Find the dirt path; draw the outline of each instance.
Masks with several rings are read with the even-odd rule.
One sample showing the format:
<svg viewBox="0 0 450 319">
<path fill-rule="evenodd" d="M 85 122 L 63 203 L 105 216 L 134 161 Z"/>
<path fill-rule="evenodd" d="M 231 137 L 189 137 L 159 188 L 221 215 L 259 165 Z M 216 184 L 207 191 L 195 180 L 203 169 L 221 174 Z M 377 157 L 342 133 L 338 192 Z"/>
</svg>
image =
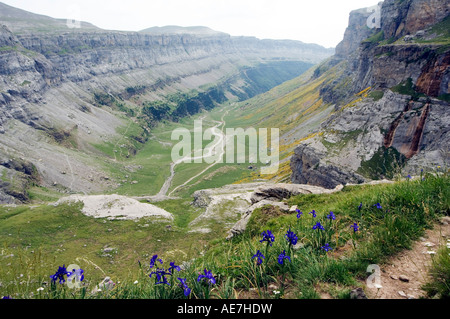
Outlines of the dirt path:
<svg viewBox="0 0 450 319">
<path fill-rule="evenodd" d="M 229 113 L 228 109 L 223 115 L 220 122 L 216 120 L 217 125 L 211 129 L 213 129 L 213 135 L 219 137 L 219 141 L 214 144 L 204 151 L 204 154 L 200 158 L 204 159 L 213 156 L 217 156 L 218 159 L 222 158 L 225 153 L 224 147 L 226 143 L 224 131 L 226 124 L 224 120 L 225 116 Z M 202 175 L 207 171 L 219 163 L 220 162 L 215 162 L 198 174 L 194 176 L 187 180 L 184 184 L 180 185 L 175 188 L 169 193 L 169 197 L 179 189 L 185 186 L 195 179 Z M 222 145 L 219 155 L 214 153 L 215 149 L 220 145 Z M 174 166 L 172 163 L 171 172 L 172 170 L 171 181 L 173 178 L 175 173 L 174 171 Z M 221 125 L 222 127 L 220 131 L 218 129 Z M 191 160 L 199 159 L 197 158 L 192 158 Z M 166 193 L 169 190 L 165 190 Z M 170 187 L 170 183 L 168 186 Z"/>
<path fill-rule="evenodd" d="M 437 251 L 441 245 L 446 245 L 448 239 L 450 239 L 450 218 L 447 217 L 443 222 L 436 224 L 433 230 L 428 230 L 424 236 L 417 242 L 413 246 L 411 250 L 406 250 L 393 257 L 389 262 L 381 266 L 381 289 L 371 288 L 366 287 L 365 291 L 369 299 L 416 299 L 427 296 L 421 287 L 428 282 L 428 271 L 432 262 L 433 252 Z"/>
</svg>

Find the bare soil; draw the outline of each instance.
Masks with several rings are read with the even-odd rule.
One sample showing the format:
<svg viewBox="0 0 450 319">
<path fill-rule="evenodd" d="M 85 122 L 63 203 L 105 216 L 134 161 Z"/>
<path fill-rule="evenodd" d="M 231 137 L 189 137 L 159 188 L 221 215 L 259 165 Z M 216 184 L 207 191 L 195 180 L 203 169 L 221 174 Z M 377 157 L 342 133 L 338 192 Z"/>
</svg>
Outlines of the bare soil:
<svg viewBox="0 0 450 319">
<path fill-rule="evenodd" d="M 429 281 L 429 271 L 434 254 L 442 245 L 446 245 L 447 241 L 450 237 L 450 223 L 444 221 L 438 224 L 431 230 L 427 230 L 425 235 L 418 241 L 414 243 L 411 250 L 406 250 L 391 258 L 387 264 L 380 265 L 381 271 L 381 289 L 365 287 L 365 291 L 369 299 L 417 299 L 421 297 L 426 297 L 426 292 L 422 290 L 423 285 Z"/>
</svg>

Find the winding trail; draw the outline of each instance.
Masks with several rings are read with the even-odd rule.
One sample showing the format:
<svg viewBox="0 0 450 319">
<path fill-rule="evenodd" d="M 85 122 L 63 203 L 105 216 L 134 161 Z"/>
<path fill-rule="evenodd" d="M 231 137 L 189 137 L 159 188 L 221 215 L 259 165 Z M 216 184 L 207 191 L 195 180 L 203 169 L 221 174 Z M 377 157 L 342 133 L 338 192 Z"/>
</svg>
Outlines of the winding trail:
<svg viewBox="0 0 450 319">
<path fill-rule="evenodd" d="M 73 185 L 75 180 L 74 174 L 72 166 L 70 162 L 69 156 L 65 153 L 64 153 L 66 160 L 67 163 L 70 170 L 71 178 L 72 178 L 71 183 L 69 187 L 70 191 L 71 190 L 73 189 Z"/>
<path fill-rule="evenodd" d="M 218 141 L 204 150 L 202 156 L 193 157 L 191 156 L 187 156 L 175 162 L 171 162 L 170 172 L 170 176 L 168 177 L 157 195 L 146 198 L 155 201 L 161 201 L 169 197 L 180 188 L 185 186 L 193 180 L 204 173 L 212 167 L 218 163 L 214 163 L 210 165 L 204 170 L 191 178 L 183 184 L 178 186 L 174 189 L 168 194 L 167 194 L 172 184 L 175 174 L 175 168 L 180 164 L 189 161 L 194 161 L 200 159 L 204 159 L 216 155 L 214 151 L 220 144 L 224 145 L 224 141 L 225 137 L 224 130 L 226 124 L 224 120 L 225 116 L 229 113 L 229 110 L 222 115 L 221 121 L 213 121 L 217 124 L 211 128 L 214 136 L 219 138 Z M 218 155 L 220 159 L 225 153 L 225 148 L 221 147 Z M 204 120 L 204 117 L 200 118 Z M 219 126 L 221 129 L 219 130 Z"/>
<path fill-rule="evenodd" d="M 122 138 L 118 139 L 118 140 L 114 146 L 113 148 L 114 156 L 114 161 L 117 162 L 117 156 L 116 154 L 119 143 L 121 142 L 123 138 L 128 132 L 132 124 L 132 122 L 130 122 L 127 127 L 125 132 L 122 134 Z M 122 157 L 122 149 L 123 148 L 119 147 L 120 153 L 120 157 Z"/>
<path fill-rule="evenodd" d="M 193 160 L 201 158 L 207 158 L 217 154 L 213 154 L 213 150 L 215 150 L 218 145 L 223 144 L 218 155 L 219 158 L 222 158 L 225 153 L 224 141 L 225 137 L 224 130 L 226 124 L 224 120 L 225 116 L 229 113 L 229 109 L 228 111 L 224 113 L 218 125 L 213 128 L 213 135 L 217 136 L 219 137 L 219 141 L 213 145 L 204 152 L 203 156 L 191 159 Z M 169 193 L 169 197 L 175 192 L 179 189 L 185 186 L 195 179 L 203 174 L 211 168 L 218 164 L 217 161 L 209 166 L 201 172 L 187 180 L 184 184 L 180 185 L 175 188 Z M 220 131 L 217 130 L 217 128 L 222 125 L 222 127 Z M 173 180 L 173 175 L 172 178 Z"/>
</svg>

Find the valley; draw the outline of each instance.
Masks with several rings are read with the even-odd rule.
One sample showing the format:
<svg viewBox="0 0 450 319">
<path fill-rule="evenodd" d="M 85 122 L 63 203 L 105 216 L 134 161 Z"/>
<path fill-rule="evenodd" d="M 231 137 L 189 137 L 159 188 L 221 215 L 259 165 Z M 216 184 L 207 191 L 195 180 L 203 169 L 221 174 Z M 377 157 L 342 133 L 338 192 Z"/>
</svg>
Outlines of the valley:
<svg viewBox="0 0 450 319">
<path fill-rule="evenodd" d="M 204 27 L 154 27 L 137 32 L 104 30 L 84 21 L 74 30 L 65 28 L 65 21 L 23 11 L 0 2 L 0 295 L 21 299 L 315 299 L 357 299 L 354 292 L 364 290 L 371 299 L 379 295 L 367 286 L 368 266 L 387 268 L 386 263 L 414 245 L 426 235 L 432 236 L 437 263 L 422 267 L 425 279 L 412 285 L 425 298 L 445 298 L 450 293 L 438 283 L 448 281 L 448 242 L 450 138 L 449 87 L 450 72 L 449 1 L 387 0 L 380 4 L 381 24 L 371 28 L 366 24 L 372 12 L 364 8 L 351 11 L 345 36 L 335 50 L 291 40 L 272 40 L 233 36 Z M 228 129 L 254 130 L 261 140 L 261 129 L 278 129 L 279 145 L 271 143 L 258 150 L 273 155 L 279 150 L 278 162 L 250 161 L 251 136 L 236 139 L 233 161 L 210 161 L 214 158 L 228 159 Z M 49 279 L 54 268 L 71 264 L 79 265 L 86 275 L 82 288 L 72 290 Z M 173 157 L 183 136 L 190 140 L 188 151 Z M 210 279 L 207 270 L 213 271 L 215 284 L 202 283 L 198 274 Z M 275 163 L 279 169 L 267 175 L 261 171 Z M 201 140 L 196 139 L 196 124 L 202 123 Z M 178 283 L 174 271 L 186 280 Z M 98 284 L 112 280 L 113 286 Z M 436 229 L 447 230 L 438 237 Z M 235 161 L 243 154 L 246 162 Z"/>
</svg>

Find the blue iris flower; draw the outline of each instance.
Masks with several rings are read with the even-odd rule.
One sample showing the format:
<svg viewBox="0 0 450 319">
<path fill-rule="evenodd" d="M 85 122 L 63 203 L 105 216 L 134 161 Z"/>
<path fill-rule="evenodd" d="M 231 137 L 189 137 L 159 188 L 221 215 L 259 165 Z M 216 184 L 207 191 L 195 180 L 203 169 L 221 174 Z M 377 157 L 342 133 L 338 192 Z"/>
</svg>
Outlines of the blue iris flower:
<svg viewBox="0 0 450 319">
<path fill-rule="evenodd" d="M 328 252 L 332 250 L 332 249 L 328 243 L 326 244 L 320 248 L 326 252 Z"/>
<path fill-rule="evenodd" d="M 289 229 L 286 234 L 285 237 L 287 241 L 288 241 L 290 245 L 295 246 L 297 244 L 298 240 L 298 238 L 296 234 Z"/>
<path fill-rule="evenodd" d="M 262 242 L 260 243 L 266 242 L 272 246 L 272 244 L 275 240 L 275 238 L 271 231 L 267 230 L 262 233 L 263 239 L 259 241 Z"/>
<path fill-rule="evenodd" d="M 363 206 L 363 204 L 362 201 L 358 207 L 358 209 L 360 212 Z"/>
<path fill-rule="evenodd" d="M 167 272 L 163 269 L 157 269 L 157 270 L 153 272 L 148 276 L 151 278 L 154 276 L 152 275 L 156 275 L 157 281 L 156 283 L 157 285 L 161 284 L 165 284 L 170 285 L 167 280 L 166 276 L 171 274 Z"/>
<path fill-rule="evenodd" d="M 265 257 L 261 252 L 259 249 L 256 254 L 252 257 L 252 259 L 257 258 L 257 264 L 260 265 L 262 264 L 263 260 L 264 258 L 265 260 Z"/>
<path fill-rule="evenodd" d="M 329 215 L 326 216 L 327 219 L 334 220 L 336 219 L 336 217 L 332 211 L 331 211 Z"/>
<path fill-rule="evenodd" d="M 287 259 L 291 262 L 291 258 L 290 257 L 286 255 L 286 251 L 285 250 L 279 255 L 278 259 L 278 263 L 281 265 L 285 264 L 284 263 L 284 260 Z"/>
<path fill-rule="evenodd" d="M 160 264 L 164 264 L 163 263 L 162 259 L 159 258 L 158 260 L 158 255 L 154 255 L 151 260 L 150 263 L 150 269 L 154 267 L 157 260 L 158 261 L 160 262 Z"/>
<path fill-rule="evenodd" d="M 322 226 L 320 222 L 316 222 L 318 223 L 314 226 L 313 227 L 312 229 L 314 230 L 318 229 L 321 230 L 325 230 L 323 226 Z"/>
<path fill-rule="evenodd" d="M 303 213 L 304 212 L 302 212 L 298 209 L 296 210 L 297 214 L 297 217 L 298 219 L 302 217 Z"/>
<path fill-rule="evenodd" d="M 174 271 L 174 270 L 179 271 L 177 272 L 181 271 L 181 269 L 178 265 L 177 267 L 173 261 L 172 263 L 171 261 L 170 266 L 168 270 L 172 275 Z"/>
<path fill-rule="evenodd" d="M 58 279 L 60 284 L 64 284 L 66 280 L 65 280 L 64 276 L 68 275 L 70 273 L 68 273 L 66 268 L 64 264 L 63 266 L 58 268 L 58 270 L 54 275 L 50 276 L 52 282 L 56 282 Z"/>
<path fill-rule="evenodd" d="M 84 270 L 82 269 L 77 269 L 76 271 L 74 268 L 72 272 L 67 272 L 67 276 L 70 277 L 75 274 L 75 275 L 78 279 L 79 281 L 83 281 L 84 279 Z"/>
<path fill-rule="evenodd" d="M 317 214 L 315 210 L 314 210 L 308 214 L 312 214 L 313 218 L 316 218 L 317 216 Z"/>
<path fill-rule="evenodd" d="M 187 298 L 190 294 L 191 292 L 191 290 L 188 286 L 186 282 L 187 281 L 186 279 L 178 278 L 179 282 L 180 280 L 180 284 L 179 286 L 183 289 L 184 293 L 184 294 Z"/>
<path fill-rule="evenodd" d="M 359 227 L 357 223 L 355 223 L 349 227 L 353 228 L 355 233 L 359 231 Z"/>
<path fill-rule="evenodd" d="M 377 209 L 382 209 L 382 205 L 379 203 L 378 203 L 374 205 Z"/>
<path fill-rule="evenodd" d="M 200 274 L 197 280 L 199 282 L 203 280 L 205 280 L 211 285 L 217 284 L 216 283 L 216 281 L 212 273 L 212 271 L 208 271 L 207 269 L 204 269 L 204 274 Z"/>
</svg>

